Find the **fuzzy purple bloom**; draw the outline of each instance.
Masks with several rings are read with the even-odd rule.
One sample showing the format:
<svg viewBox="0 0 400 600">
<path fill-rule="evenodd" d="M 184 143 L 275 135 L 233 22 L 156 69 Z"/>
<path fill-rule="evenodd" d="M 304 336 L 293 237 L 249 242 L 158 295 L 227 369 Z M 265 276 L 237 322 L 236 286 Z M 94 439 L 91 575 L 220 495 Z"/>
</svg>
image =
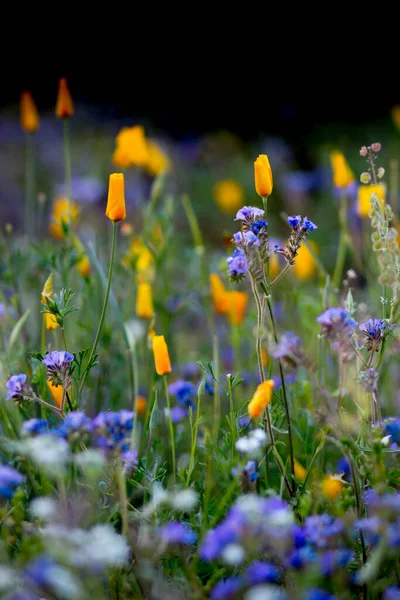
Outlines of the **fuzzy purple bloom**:
<svg viewBox="0 0 400 600">
<path fill-rule="evenodd" d="M 197 540 L 197 536 L 191 528 L 184 524 L 176 521 L 172 521 L 158 529 L 158 536 L 164 541 L 169 544 L 178 544 L 191 545 Z"/>
<path fill-rule="evenodd" d="M 136 470 L 138 463 L 138 452 L 135 450 L 129 450 L 121 454 L 123 462 L 125 473 L 126 475 L 131 476 Z"/>
<path fill-rule="evenodd" d="M 307 593 L 305 597 L 305 600 L 335 600 L 335 596 L 319 588 L 311 588 Z"/>
<path fill-rule="evenodd" d="M 250 230 L 245 232 L 238 232 L 234 234 L 233 238 L 235 243 L 238 248 L 248 247 L 249 246 L 253 246 L 257 247 L 260 246 L 260 241 L 256 235 Z"/>
<path fill-rule="evenodd" d="M 49 428 L 49 422 L 46 420 L 37 418 L 33 418 L 23 422 L 21 433 L 23 436 L 32 435 L 30 436 L 42 434 L 47 432 Z"/>
<path fill-rule="evenodd" d="M 366 339 L 365 344 L 365 348 L 369 351 L 374 350 L 379 351 L 381 341 L 394 329 L 395 325 L 390 323 L 388 320 L 376 319 L 369 319 L 369 320 L 359 325 L 359 328 L 363 333 Z"/>
<path fill-rule="evenodd" d="M 44 356 L 42 363 L 46 366 L 48 379 L 55 385 L 62 385 L 67 389 L 71 383 L 68 376 L 74 356 L 66 351 L 52 351 Z"/>
<path fill-rule="evenodd" d="M 239 592 L 243 586 L 243 581 L 241 578 L 232 576 L 228 578 L 217 583 L 211 592 L 210 596 L 210 600 L 230 600 L 236 597 Z"/>
<path fill-rule="evenodd" d="M 29 394 L 30 388 L 26 381 L 27 379 L 26 374 L 19 374 L 11 376 L 6 385 L 7 391 L 6 400 L 15 399 L 20 399 L 24 397 L 24 395 Z"/>
<path fill-rule="evenodd" d="M 14 469 L 6 465 L 0 465 L 0 496 L 7 499 L 11 498 L 13 494 L 14 488 L 21 484 L 24 480 L 24 476 Z"/>
<path fill-rule="evenodd" d="M 179 380 L 169 385 L 168 390 L 170 395 L 176 396 L 177 403 L 184 407 L 188 407 L 193 406 L 192 398 L 196 397 L 196 389 L 193 383 L 182 380 Z"/>
<path fill-rule="evenodd" d="M 262 229 L 266 229 L 268 226 L 268 221 L 264 220 L 257 220 L 251 225 L 250 230 L 252 232 L 256 235 L 258 235 Z"/>
<path fill-rule="evenodd" d="M 263 583 L 278 583 L 280 579 L 280 575 L 279 570 L 276 566 L 271 563 L 264 561 L 258 560 L 254 560 L 246 570 L 245 573 L 245 578 L 249 585 L 255 585 Z"/>
<path fill-rule="evenodd" d="M 84 412 L 80 411 L 73 411 L 68 413 L 62 424 L 57 428 L 56 432 L 58 435 L 67 439 L 75 438 L 76 439 L 80 439 L 83 435 L 91 433 L 92 429 L 92 420 L 86 416 Z"/>
<path fill-rule="evenodd" d="M 182 407 L 182 406 L 177 405 L 173 407 L 170 409 L 171 421 L 174 423 L 178 423 L 185 419 L 188 415 L 188 410 Z M 166 414 L 168 414 L 168 409 L 166 409 Z"/>
<path fill-rule="evenodd" d="M 318 228 L 315 224 L 306 217 L 304 217 L 302 225 L 304 229 L 305 229 L 310 232 L 311 232 Z"/>
<path fill-rule="evenodd" d="M 244 251 L 240 249 L 236 249 L 231 257 L 227 257 L 226 261 L 228 265 L 230 276 L 234 278 L 240 276 L 244 275 L 248 270 L 248 266 Z"/>
<path fill-rule="evenodd" d="M 302 219 L 300 215 L 296 215 L 298 216 L 290 216 L 287 218 L 289 226 L 293 228 L 294 229 L 298 227 L 301 222 Z"/>
<path fill-rule="evenodd" d="M 236 217 L 234 221 L 240 220 L 245 221 L 251 221 L 264 216 L 264 210 L 254 207 L 244 206 L 237 212 Z"/>
</svg>

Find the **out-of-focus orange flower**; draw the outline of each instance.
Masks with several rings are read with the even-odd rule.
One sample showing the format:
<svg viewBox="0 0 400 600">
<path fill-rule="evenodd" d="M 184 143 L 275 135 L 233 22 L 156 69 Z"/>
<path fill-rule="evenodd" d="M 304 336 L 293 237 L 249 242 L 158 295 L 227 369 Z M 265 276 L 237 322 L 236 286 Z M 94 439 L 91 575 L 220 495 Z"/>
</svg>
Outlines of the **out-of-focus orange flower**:
<svg viewBox="0 0 400 600">
<path fill-rule="evenodd" d="M 269 365 L 269 357 L 266 348 L 262 347 L 261 352 L 263 366 L 266 367 Z"/>
<path fill-rule="evenodd" d="M 295 458 L 294 461 L 294 473 L 295 477 L 296 477 L 302 481 L 304 481 L 307 475 L 307 471 Z"/>
<path fill-rule="evenodd" d="M 148 319 L 152 317 L 154 312 L 152 296 L 152 289 L 150 284 L 146 282 L 143 282 L 138 284 L 136 303 L 136 313 L 139 318 Z"/>
<path fill-rule="evenodd" d="M 125 222 L 121 225 L 120 230 L 122 236 L 129 237 L 133 232 L 133 228 L 131 224 L 127 222 Z"/>
<path fill-rule="evenodd" d="M 24 131 L 28 133 L 32 133 L 36 132 L 39 127 L 39 114 L 31 93 L 28 91 L 24 91 L 21 96 L 20 105 L 20 119 L 21 127 Z"/>
<path fill-rule="evenodd" d="M 263 155 L 259 155 L 254 164 L 255 186 L 257 194 L 262 197 L 267 197 L 271 194 L 273 187 L 273 180 L 272 169 L 271 169 L 268 156 L 265 154 L 261 154 Z"/>
<path fill-rule="evenodd" d="M 323 480 L 321 484 L 321 490 L 324 497 L 330 500 L 334 500 L 340 496 L 342 492 L 344 485 L 342 480 L 340 476 L 336 475 L 329 475 L 331 476 L 326 476 Z"/>
<path fill-rule="evenodd" d="M 56 116 L 59 118 L 67 118 L 72 116 L 74 112 L 74 108 L 72 98 L 68 86 L 67 81 L 64 77 L 59 80 L 58 95 L 57 94 L 56 112 Z"/>
<path fill-rule="evenodd" d="M 155 276 L 154 256 L 140 237 L 134 237 L 132 241 L 129 252 L 125 258 L 125 263 L 132 264 L 134 269 L 135 269 L 138 283 L 146 282 L 153 283 Z"/>
<path fill-rule="evenodd" d="M 154 357 L 155 361 L 155 366 L 157 374 L 161 376 L 171 373 L 172 370 L 168 350 L 168 348 L 163 335 L 155 335 L 152 340 Z"/>
<path fill-rule="evenodd" d="M 217 182 L 213 189 L 213 196 L 215 202 L 222 212 L 229 214 L 234 214 L 243 206 L 244 200 L 244 190 L 242 186 L 238 181 L 231 179 L 225 179 Z"/>
<path fill-rule="evenodd" d="M 136 401 L 136 415 L 140 416 L 144 416 L 146 413 L 147 405 L 147 401 L 145 397 L 141 396 L 137 396 Z"/>
<path fill-rule="evenodd" d="M 296 261 L 293 267 L 293 271 L 296 277 L 300 280 L 311 280 L 315 275 L 317 271 L 317 264 L 315 259 L 313 255 L 309 249 L 306 244 L 303 243 L 300 247 L 297 254 Z M 315 253 L 319 249 L 314 242 L 310 241 L 309 243 Z"/>
<path fill-rule="evenodd" d="M 148 157 L 147 161 L 144 165 L 144 168 L 148 174 L 154 177 L 159 175 L 164 172 L 168 172 L 171 168 L 171 163 L 167 155 L 158 143 L 154 140 L 148 139 L 147 142 L 147 147 Z"/>
<path fill-rule="evenodd" d="M 79 273 L 82 277 L 87 277 L 90 275 L 91 269 L 91 264 L 89 259 L 86 254 L 77 262 L 76 266 Z"/>
<path fill-rule="evenodd" d="M 358 215 L 362 218 L 367 218 L 371 209 L 371 198 L 374 194 L 378 199 L 382 207 L 384 207 L 385 202 L 386 190 L 385 184 L 381 183 L 377 185 L 361 185 L 358 187 L 357 204 L 357 211 Z"/>
<path fill-rule="evenodd" d="M 261 416 L 262 412 L 269 404 L 271 400 L 272 396 L 272 391 L 275 385 L 272 379 L 263 382 L 258 386 L 248 406 L 248 413 L 251 418 L 257 418 Z"/>
<path fill-rule="evenodd" d="M 61 240 L 65 238 L 64 234 L 63 223 L 66 225 L 70 224 L 72 225 L 77 219 L 79 212 L 77 204 L 72 201 L 69 203 L 67 198 L 63 196 L 56 198 L 53 203 L 52 210 L 51 220 L 49 228 L 50 234 L 57 239 Z"/>
<path fill-rule="evenodd" d="M 121 168 L 126 168 L 132 166 L 138 165 L 143 167 L 149 162 L 149 156 L 148 145 L 146 140 L 143 126 L 138 125 L 130 128 L 124 127 L 119 133 L 116 138 L 116 148 L 112 160 L 115 165 Z"/>
<path fill-rule="evenodd" d="M 57 386 L 55 386 L 52 382 L 48 380 L 47 383 L 49 389 L 54 400 L 54 401 L 58 408 L 61 408 L 63 395 L 63 388 L 61 385 Z"/>
<path fill-rule="evenodd" d="M 238 325 L 242 323 L 244 318 L 248 302 L 248 294 L 245 292 L 236 291 L 227 291 L 229 304 L 228 313 L 228 318 L 231 325 Z"/>
<path fill-rule="evenodd" d="M 50 300 L 53 296 L 53 281 L 52 274 L 50 274 L 45 283 L 42 292 L 41 296 L 42 302 L 45 302 L 45 299 L 47 296 Z M 56 320 L 54 315 L 48 313 L 44 313 L 45 321 L 45 325 L 47 330 L 51 330 L 56 329 L 59 325 Z"/>
<path fill-rule="evenodd" d="M 355 177 L 348 164 L 342 152 L 338 151 L 332 151 L 330 157 L 333 174 L 333 183 L 335 187 L 341 188 L 345 188 L 355 181 Z"/>
<path fill-rule="evenodd" d="M 110 174 L 109 181 L 108 198 L 106 210 L 106 215 L 111 221 L 116 222 L 126 219 L 125 193 L 124 188 L 124 175 L 121 173 Z"/>
<path fill-rule="evenodd" d="M 215 312 L 218 314 L 227 314 L 229 310 L 229 296 L 219 276 L 215 273 L 211 273 L 209 277 L 211 293 L 212 300 Z"/>
</svg>

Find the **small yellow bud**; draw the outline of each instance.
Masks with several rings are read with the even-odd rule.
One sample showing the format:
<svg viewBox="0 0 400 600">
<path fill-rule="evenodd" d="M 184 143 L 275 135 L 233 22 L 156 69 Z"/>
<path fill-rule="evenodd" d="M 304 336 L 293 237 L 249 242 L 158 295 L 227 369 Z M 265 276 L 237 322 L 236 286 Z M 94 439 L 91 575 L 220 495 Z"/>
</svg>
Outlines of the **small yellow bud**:
<svg viewBox="0 0 400 600">
<path fill-rule="evenodd" d="M 268 156 L 263 154 L 258 157 L 254 163 L 255 186 L 257 194 L 262 197 L 266 197 L 270 195 L 272 191 L 273 187 L 273 179 L 272 172 L 269 161 Z"/>
<path fill-rule="evenodd" d="M 272 396 L 272 391 L 275 385 L 273 379 L 262 382 L 257 388 L 248 406 L 248 412 L 251 418 L 257 418 L 261 416 L 262 412 L 269 404 L 271 400 Z"/>
<path fill-rule="evenodd" d="M 91 264 L 89 259 L 86 254 L 77 262 L 76 266 L 78 271 L 81 276 L 85 278 L 89 276 L 91 271 Z"/>
<path fill-rule="evenodd" d="M 47 383 L 49 389 L 54 400 L 54 401 L 58 408 L 61 408 L 63 395 L 63 388 L 61 385 L 57 386 L 55 386 L 52 382 L 48 380 Z"/>
<path fill-rule="evenodd" d="M 152 317 L 154 311 L 153 307 L 152 294 L 152 289 L 150 284 L 146 282 L 138 283 L 137 295 L 136 300 L 136 313 L 139 318 L 148 319 Z"/>
<path fill-rule="evenodd" d="M 344 156 L 341 152 L 337 151 L 333 151 L 330 156 L 331 163 L 333 174 L 333 183 L 335 187 L 341 188 L 345 188 L 355 181 L 355 177 L 348 164 Z"/>
</svg>

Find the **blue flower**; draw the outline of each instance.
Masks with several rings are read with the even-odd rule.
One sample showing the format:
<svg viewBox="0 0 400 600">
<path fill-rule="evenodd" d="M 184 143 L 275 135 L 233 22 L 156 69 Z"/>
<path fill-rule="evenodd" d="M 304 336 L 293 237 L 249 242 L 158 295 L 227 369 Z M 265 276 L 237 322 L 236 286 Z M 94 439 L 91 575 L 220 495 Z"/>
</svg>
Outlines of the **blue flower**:
<svg viewBox="0 0 400 600">
<path fill-rule="evenodd" d="M 383 596 L 384 600 L 400 600 L 400 587 L 390 586 L 383 591 Z"/>
<path fill-rule="evenodd" d="M 14 469 L 6 465 L 0 465 L 0 497 L 3 497 L 9 499 L 11 498 L 13 494 L 14 488 L 21 484 L 24 480 L 24 476 Z"/>
<path fill-rule="evenodd" d="M 239 592 L 243 586 L 243 581 L 241 578 L 233 576 L 219 582 L 218 582 L 212 590 L 210 596 L 210 600 L 230 600 L 236 597 Z"/>
<path fill-rule="evenodd" d="M 256 220 L 250 227 L 250 231 L 254 233 L 256 235 L 258 235 L 263 228 L 266 229 L 268 226 L 268 221 L 264 220 Z"/>
<path fill-rule="evenodd" d="M 350 341 L 357 323 L 355 320 L 350 317 L 346 310 L 340 307 L 333 307 L 324 311 L 316 320 L 321 326 L 321 333 L 323 337 L 330 340 L 331 344 L 333 350 L 342 356 L 343 360 L 349 360 L 355 351 Z"/>
<path fill-rule="evenodd" d="M 319 560 L 319 564 L 322 577 L 327 577 L 332 576 L 334 572 L 340 568 L 343 568 L 349 565 L 349 564 L 354 558 L 354 554 L 350 550 L 344 549 L 329 550 L 320 555 Z"/>
<path fill-rule="evenodd" d="M 244 251 L 240 249 L 236 249 L 231 257 L 227 257 L 226 261 L 228 265 L 230 276 L 234 278 L 240 276 L 244 275 L 248 270 L 248 266 Z"/>
<path fill-rule="evenodd" d="M 179 522 L 172 521 L 158 529 L 158 536 L 164 541 L 169 544 L 178 544 L 191 545 L 197 540 L 197 536 L 191 528 L 184 524 Z"/>
<path fill-rule="evenodd" d="M 30 387 L 26 382 L 27 378 L 26 374 L 19 374 L 11 376 L 6 385 L 7 391 L 6 400 L 15 399 L 21 399 L 30 392 Z"/>
<path fill-rule="evenodd" d="M 40 555 L 35 558 L 25 565 L 23 573 L 23 579 L 29 584 L 40 588 L 44 588 L 52 584 L 54 570 L 58 568 L 58 567 L 54 560 L 48 556 L 44 555 Z"/>
<path fill-rule="evenodd" d="M 237 212 L 236 217 L 234 221 L 240 220 L 248 222 L 264 216 L 264 210 L 254 207 L 245 206 Z"/>
<path fill-rule="evenodd" d="M 122 453 L 121 457 L 124 465 L 125 474 L 131 477 L 136 470 L 138 463 L 138 452 L 135 450 L 129 450 Z"/>
<path fill-rule="evenodd" d="M 118 412 L 106 411 L 101 412 L 94 418 L 92 422 L 95 445 L 107 452 L 116 450 L 124 452 L 130 449 L 130 433 L 133 428 L 133 411 L 122 410 Z"/>
<path fill-rule="evenodd" d="M 307 593 L 305 597 L 305 600 L 335 600 L 335 597 L 331 594 L 319 588 L 311 588 Z"/>
<path fill-rule="evenodd" d="M 292 332 L 287 332 L 282 335 L 273 353 L 274 358 L 282 359 L 286 362 L 291 366 L 297 366 L 300 361 L 302 357 L 301 348 L 302 344 L 301 339 Z"/>
<path fill-rule="evenodd" d="M 66 380 L 70 370 L 72 361 L 74 360 L 74 356 L 66 351 L 52 351 L 43 357 L 42 363 L 46 366 L 48 379 L 55 385 L 62 385 L 66 388 L 69 387 L 70 382 Z"/>
<path fill-rule="evenodd" d="M 285 562 L 286 567 L 298 570 L 302 569 L 308 565 L 316 562 L 317 555 L 314 549 L 308 545 L 299 548 L 290 553 L 288 557 Z"/>
<path fill-rule="evenodd" d="M 400 445 L 400 418 L 396 417 L 397 418 L 389 418 L 384 420 L 383 423 L 384 427 L 383 428 L 384 435 L 391 435 L 391 441 L 399 445 Z"/>
<path fill-rule="evenodd" d="M 46 420 L 37 418 L 33 418 L 24 422 L 22 426 L 21 433 L 23 435 L 38 435 L 47 432 L 49 427 L 49 422 Z"/>
<path fill-rule="evenodd" d="M 290 216 L 287 218 L 289 226 L 293 228 L 294 229 L 298 227 L 301 222 L 302 218 L 300 215 L 296 215 L 298 216 Z"/>
<path fill-rule="evenodd" d="M 257 464 L 254 460 L 249 460 L 246 464 L 243 469 L 243 474 L 252 482 L 256 480 L 259 476 L 259 474 L 257 471 Z"/>
<path fill-rule="evenodd" d="M 343 457 L 337 461 L 336 472 L 338 473 L 342 473 L 342 475 L 348 477 L 351 473 L 350 465 L 349 461 L 347 457 Z"/>
<path fill-rule="evenodd" d="M 218 558 L 228 544 L 235 542 L 238 538 L 238 532 L 234 530 L 229 522 L 223 522 L 222 524 L 207 532 L 199 551 L 202 560 L 209 562 Z"/>
<path fill-rule="evenodd" d="M 381 340 L 390 334 L 395 325 L 390 323 L 388 320 L 376 319 L 370 319 L 364 323 L 359 325 L 360 332 L 361 330 L 366 337 L 365 348 L 369 351 L 373 350 L 378 351 L 379 349 Z"/>
<path fill-rule="evenodd" d="M 254 560 L 246 570 L 244 575 L 247 582 L 251 585 L 256 585 L 262 583 L 278 583 L 280 579 L 280 575 L 279 570 L 276 566 L 271 563 L 259 560 Z"/>
<path fill-rule="evenodd" d="M 168 390 L 170 395 L 175 396 L 177 401 L 181 406 L 186 407 L 193 407 L 192 398 L 196 397 L 196 389 L 193 383 L 182 380 L 179 380 L 169 385 Z"/>
<path fill-rule="evenodd" d="M 312 515 L 305 520 L 304 529 L 308 540 L 318 548 L 324 548 L 332 545 L 332 541 L 339 537 L 343 534 L 344 528 L 342 521 L 339 519 L 335 519 L 333 516 L 326 514 L 320 515 Z"/>
<path fill-rule="evenodd" d="M 177 405 L 172 407 L 170 412 L 171 416 L 171 420 L 174 424 L 180 422 L 185 419 L 188 415 L 188 410 L 182 407 L 182 406 Z M 166 410 L 166 414 L 168 415 L 168 409 L 164 409 Z"/>
<path fill-rule="evenodd" d="M 302 225 L 307 231 L 311 232 L 318 228 L 317 227 L 312 221 L 311 221 L 306 217 L 304 217 Z"/>
<path fill-rule="evenodd" d="M 62 424 L 56 429 L 56 434 L 66 439 L 79 441 L 81 437 L 92 432 L 93 427 L 91 419 L 85 415 L 85 413 L 81 411 L 73 411 L 68 413 Z"/>
<path fill-rule="evenodd" d="M 241 248 L 249 246 L 253 246 L 257 247 L 260 246 L 260 241 L 256 235 L 251 231 L 244 232 L 239 232 L 235 233 L 233 237 L 234 241 L 238 248 Z"/>
</svg>

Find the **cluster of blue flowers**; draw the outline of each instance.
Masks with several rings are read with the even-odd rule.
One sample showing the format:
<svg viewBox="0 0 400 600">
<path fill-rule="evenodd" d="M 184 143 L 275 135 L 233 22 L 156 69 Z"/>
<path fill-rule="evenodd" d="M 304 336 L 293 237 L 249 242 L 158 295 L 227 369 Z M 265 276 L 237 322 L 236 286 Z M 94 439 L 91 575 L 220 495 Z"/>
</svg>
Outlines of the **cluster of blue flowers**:
<svg viewBox="0 0 400 600">
<path fill-rule="evenodd" d="M 365 346 L 366 350 L 370 351 L 374 351 L 378 352 L 380 348 L 381 342 L 384 338 L 391 334 L 395 326 L 386 319 L 370 319 L 364 323 L 359 325 L 359 328 L 363 333 L 366 339 Z"/>
<path fill-rule="evenodd" d="M 180 522 L 175 521 L 171 521 L 158 529 L 158 537 L 166 543 L 172 545 L 191 545 L 196 542 L 197 536 L 193 530 L 188 526 Z"/>
<path fill-rule="evenodd" d="M 0 498 L 10 499 L 12 496 L 16 487 L 23 483 L 25 477 L 16 470 L 8 465 L 0 465 Z"/>
<path fill-rule="evenodd" d="M 343 360 L 349 360 L 353 355 L 354 351 L 351 342 L 351 338 L 358 323 L 352 318 L 344 308 L 338 307 L 333 307 L 324 311 L 316 320 L 321 326 L 321 335 L 330 341 L 332 349 L 341 356 Z"/>
<path fill-rule="evenodd" d="M 177 404 L 171 408 L 171 420 L 175 423 L 179 422 L 185 418 L 188 414 L 188 410 L 190 407 L 194 411 L 195 405 L 193 401 L 197 394 L 196 386 L 192 382 L 181 379 L 170 384 L 168 388 L 169 394 L 176 398 Z"/>
<path fill-rule="evenodd" d="M 264 211 L 256 207 L 245 206 L 237 212 L 236 218 L 233 220 L 242 222 L 241 231 L 234 234 L 233 238 L 236 248 L 232 256 L 227 258 L 227 262 L 229 271 L 230 278 L 235 281 L 240 281 L 246 273 L 248 269 L 248 258 L 247 254 L 251 247 L 259 247 L 267 241 L 267 230 L 268 222 L 262 218 L 264 215 Z"/>
<path fill-rule="evenodd" d="M 306 217 L 303 218 L 299 215 L 295 216 L 288 216 L 288 223 L 293 230 L 297 232 L 303 230 L 306 232 L 311 232 L 318 228 L 316 225 Z"/>
<path fill-rule="evenodd" d="M 300 215 L 288 217 L 288 224 L 293 229 L 286 245 L 282 247 L 275 243 L 274 252 L 283 256 L 289 265 L 294 265 L 298 251 L 303 241 L 309 233 L 317 229 L 316 225 L 306 217 L 302 218 Z"/>
</svg>

